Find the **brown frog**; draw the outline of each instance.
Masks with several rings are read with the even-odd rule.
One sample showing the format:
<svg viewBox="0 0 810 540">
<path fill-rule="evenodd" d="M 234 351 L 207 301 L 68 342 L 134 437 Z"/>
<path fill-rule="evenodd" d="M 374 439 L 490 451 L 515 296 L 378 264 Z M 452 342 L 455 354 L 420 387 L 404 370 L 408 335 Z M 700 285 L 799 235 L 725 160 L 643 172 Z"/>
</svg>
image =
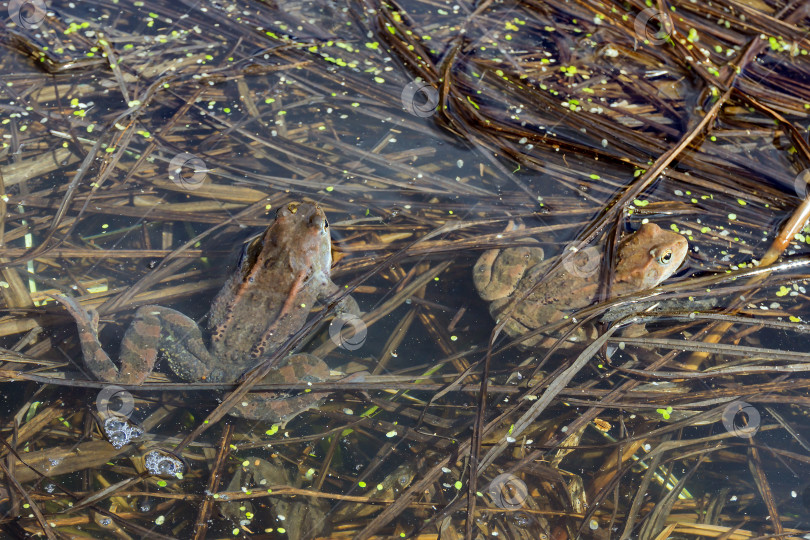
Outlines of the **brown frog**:
<svg viewBox="0 0 810 540">
<path fill-rule="evenodd" d="M 315 301 L 334 293 L 339 289 L 330 279 L 331 245 L 326 216 L 317 203 L 289 203 L 278 211 L 275 220 L 262 235 L 247 245 L 234 272 L 213 301 L 208 322 L 210 345 L 206 348 L 200 328 L 194 321 L 176 310 L 149 304 L 138 309 L 122 340 L 118 367 L 103 350 L 98 338 L 98 315 L 95 311 L 87 312 L 76 300 L 63 296 L 54 296 L 74 318 L 77 324 L 85 364 L 96 377 L 105 381 L 127 384 L 141 384 L 153 370 L 160 351 L 164 354 L 173 372 L 182 380 L 193 382 L 232 382 L 278 350 L 283 343 L 302 327 Z M 232 413 L 242 417 L 286 423 L 294 416 L 315 405 L 324 396 L 310 393 L 284 398 L 272 393 L 251 393 Z M 323 361 L 310 355 L 300 354 L 286 358 L 265 382 L 302 382 L 322 380 L 328 377 L 329 369 Z M 359 314 L 359 310 L 352 297 L 345 297 L 337 310 Z"/>
<path fill-rule="evenodd" d="M 594 247 L 584 249 L 552 276 L 547 277 L 528 297 L 516 304 L 523 296 L 542 276 L 534 275 L 533 268 L 545 259 L 543 249 L 532 245 L 485 251 L 474 265 L 473 278 L 476 289 L 481 298 L 490 302 L 490 312 L 496 320 L 504 313 L 515 308 L 503 329 L 509 336 L 516 337 L 561 319 L 571 312 L 593 304 L 598 293 L 602 251 Z M 687 255 L 688 245 L 686 238 L 675 232 L 664 230 L 652 223 L 645 223 L 634 233 L 625 238 L 620 244 L 611 292 L 615 297 L 655 287 L 674 273 Z M 532 346 L 543 340 L 542 336 L 523 341 L 525 345 Z M 585 331 L 571 335 L 571 341 L 582 341 L 585 337 Z"/>
</svg>

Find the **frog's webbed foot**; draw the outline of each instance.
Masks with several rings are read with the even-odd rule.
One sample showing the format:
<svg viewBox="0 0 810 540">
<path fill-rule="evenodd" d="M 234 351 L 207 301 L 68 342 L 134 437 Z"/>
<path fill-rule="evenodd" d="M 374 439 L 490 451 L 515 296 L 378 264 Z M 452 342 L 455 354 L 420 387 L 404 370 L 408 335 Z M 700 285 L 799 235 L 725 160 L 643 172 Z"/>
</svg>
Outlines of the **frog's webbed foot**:
<svg viewBox="0 0 810 540">
<path fill-rule="evenodd" d="M 204 345 L 200 331 L 195 322 L 177 311 L 159 306 L 144 306 L 138 309 L 131 324 L 127 329 L 121 342 L 120 369 L 104 351 L 98 338 L 98 313 L 94 310 L 88 311 L 73 298 L 54 294 L 54 299 L 64 306 L 74 319 L 78 328 L 84 363 L 97 379 L 125 384 L 141 384 L 153 370 L 159 350 L 165 350 L 174 373 L 186 380 L 197 381 L 205 379 L 214 363 Z"/>
<path fill-rule="evenodd" d="M 314 392 L 306 391 L 297 394 L 272 392 L 248 394 L 243 402 L 232 410 L 230 414 L 252 420 L 265 421 L 278 424 L 280 429 L 285 429 L 287 424 L 297 416 L 311 409 L 319 407 L 331 392 Z M 295 382 L 320 382 L 328 379 L 329 369 L 323 364 L 326 371 L 323 375 L 307 375 Z M 336 382 L 355 382 L 362 381 L 369 373 L 365 371 L 350 374 L 337 380 Z M 290 359 L 303 356 L 315 358 L 311 355 L 306 354 L 292 355 Z M 267 377 L 264 382 L 275 383 L 281 381 Z M 361 392 L 369 399 L 367 393 Z M 320 366 L 314 369 L 321 370 Z"/>
<path fill-rule="evenodd" d="M 280 424 L 282 429 L 295 417 L 312 408 L 317 407 L 327 394 L 304 391 L 297 391 L 296 393 L 274 392 L 260 392 L 247 394 L 240 404 L 232 409 L 230 414 L 247 419 Z M 262 382 L 269 384 L 295 384 L 317 382 L 323 381 L 329 378 L 330 371 L 326 363 L 312 355 L 303 353 L 290 356 L 280 362 L 276 369 L 270 372 Z"/>
<path fill-rule="evenodd" d="M 121 374 L 115 364 L 104 351 L 98 339 L 98 326 L 99 316 L 95 310 L 88 311 L 75 299 L 61 295 L 51 295 L 51 297 L 63 306 L 73 318 L 77 325 L 82 352 L 85 364 L 95 377 L 101 380 L 111 382 L 129 382 L 121 379 Z"/>
<path fill-rule="evenodd" d="M 155 305 L 147 305 L 138 309 L 131 325 L 123 337 L 120 357 L 122 371 L 145 373 L 142 380 L 154 369 L 154 355 L 158 350 L 164 354 L 173 372 L 182 380 L 194 382 L 212 379 L 218 381 L 223 379 L 222 370 L 216 369 L 216 363 L 206 348 L 199 328 L 195 321 L 175 310 Z"/>
<path fill-rule="evenodd" d="M 329 392 L 316 392 L 308 391 L 278 392 L 260 392 L 247 394 L 240 404 L 233 408 L 229 414 L 247 419 L 280 424 L 282 430 L 294 418 L 310 409 L 318 407 L 327 396 Z M 311 354 L 302 353 L 290 356 L 282 361 L 275 370 L 266 376 L 262 383 L 271 384 L 296 384 L 322 382 L 330 379 L 330 370 L 326 363 Z M 359 371 L 339 380 L 358 380 L 368 373 Z"/>
</svg>

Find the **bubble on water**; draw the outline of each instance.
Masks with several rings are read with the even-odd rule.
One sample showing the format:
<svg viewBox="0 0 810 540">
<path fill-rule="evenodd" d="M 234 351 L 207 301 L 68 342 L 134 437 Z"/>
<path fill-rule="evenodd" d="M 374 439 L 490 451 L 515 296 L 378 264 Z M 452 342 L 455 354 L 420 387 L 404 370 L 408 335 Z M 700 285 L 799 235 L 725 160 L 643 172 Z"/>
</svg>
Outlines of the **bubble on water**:
<svg viewBox="0 0 810 540">
<path fill-rule="evenodd" d="M 514 522 L 516 526 L 523 528 L 529 528 L 533 522 L 531 518 L 528 514 L 521 512 L 517 512 L 513 517 Z"/>
<path fill-rule="evenodd" d="M 433 115 L 436 111 L 439 103 L 439 92 L 425 81 L 416 81 L 408 84 L 404 87 L 401 93 L 401 101 L 404 109 L 411 114 L 422 118 L 426 118 Z M 424 100 L 424 102 L 417 98 L 417 94 L 420 94 Z"/>
<path fill-rule="evenodd" d="M 738 437 L 749 439 L 753 437 L 759 429 L 761 421 L 759 412 L 755 407 L 743 401 L 737 400 L 727 405 L 724 409 L 722 416 L 722 421 L 728 432 Z"/>
<path fill-rule="evenodd" d="M 643 42 L 648 42 L 653 45 L 660 45 L 666 42 L 670 37 L 674 27 L 671 19 L 669 15 L 666 11 L 660 11 L 651 7 L 640 12 L 636 17 L 634 21 L 634 28 L 637 39 Z M 653 33 L 656 23 L 659 29 Z"/>
<path fill-rule="evenodd" d="M 490 484 L 487 491 L 495 504 L 501 508 L 517 509 L 523 506 L 524 502 L 528 497 L 528 490 L 525 483 L 515 476 L 507 473 L 503 473 L 496 477 Z"/>
<path fill-rule="evenodd" d="M 118 417 L 111 417 L 104 421 L 103 429 L 106 436 L 112 445 L 118 450 L 130 442 L 141 437 L 144 433 L 143 429 L 131 423 L 125 419 Z"/>
<path fill-rule="evenodd" d="M 334 318 L 329 327 L 329 335 L 333 342 L 338 346 L 347 350 L 352 351 L 359 349 L 365 342 L 367 334 L 367 327 L 362 319 L 352 314 L 344 313 Z M 350 326 L 352 330 L 352 336 L 343 336 L 343 330 L 346 325 Z"/>
<path fill-rule="evenodd" d="M 146 469 L 152 474 L 158 476 L 177 476 L 177 474 L 182 473 L 184 468 L 182 462 L 175 457 L 156 450 L 151 450 L 144 458 Z"/>
<path fill-rule="evenodd" d="M 575 276 L 582 278 L 588 278 L 594 275 L 599 269 L 602 259 L 601 253 L 598 248 L 592 246 L 584 249 L 574 254 L 566 259 L 563 264 L 566 271 Z"/>
<path fill-rule="evenodd" d="M 128 391 L 121 387 L 116 385 L 108 385 L 101 389 L 96 399 L 96 408 L 102 418 L 125 418 L 129 416 L 134 409 L 134 400 L 132 396 Z"/>
<path fill-rule="evenodd" d="M 181 188 L 188 190 L 195 190 L 202 186 L 206 177 L 208 170 L 204 161 L 195 155 L 184 152 L 173 157 L 169 165 L 169 179 Z M 193 174 L 184 174 L 183 168 L 188 172 L 193 172 Z"/>
<path fill-rule="evenodd" d="M 115 449 L 119 449 L 126 445 L 130 441 L 125 431 L 119 431 L 112 433 L 108 433 L 108 439 Z"/>
<path fill-rule="evenodd" d="M 153 511 L 155 501 L 152 497 L 144 496 L 138 500 L 136 508 L 139 512 L 143 513 L 147 513 Z"/>
<path fill-rule="evenodd" d="M 47 12 L 47 7 L 44 0 L 11 0 L 8 4 L 7 11 L 12 21 L 22 28 L 32 30 L 37 28 L 40 23 L 44 20 Z"/>
</svg>

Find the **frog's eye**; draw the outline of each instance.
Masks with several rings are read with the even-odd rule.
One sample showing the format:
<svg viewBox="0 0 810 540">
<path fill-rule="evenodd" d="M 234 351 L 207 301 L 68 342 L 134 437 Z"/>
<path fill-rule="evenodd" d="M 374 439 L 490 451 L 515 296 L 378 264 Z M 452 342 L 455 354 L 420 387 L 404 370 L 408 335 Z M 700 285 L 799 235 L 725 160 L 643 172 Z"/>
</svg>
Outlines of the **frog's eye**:
<svg viewBox="0 0 810 540">
<path fill-rule="evenodd" d="M 672 259 L 672 250 L 667 248 L 664 252 L 659 255 L 658 254 L 656 259 L 659 264 L 663 265 L 667 265 L 671 263 Z"/>
<path fill-rule="evenodd" d="M 316 228 L 320 230 L 328 230 L 328 222 L 325 216 L 321 214 L 315 214 L 310 217 L 310 224 Z"/>
</svg>

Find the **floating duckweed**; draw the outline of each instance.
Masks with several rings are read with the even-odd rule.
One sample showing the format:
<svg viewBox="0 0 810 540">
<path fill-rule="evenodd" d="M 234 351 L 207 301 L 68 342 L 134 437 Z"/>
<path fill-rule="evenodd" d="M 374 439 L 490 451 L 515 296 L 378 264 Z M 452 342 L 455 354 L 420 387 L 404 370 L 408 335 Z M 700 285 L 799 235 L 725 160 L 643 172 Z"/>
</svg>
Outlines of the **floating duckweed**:
<svg viewBox="0 0 810 540">
<path fill-rule="evenodd" d="M 595 180 L 599 180 L 600 178 L 601 177 L 597 174 L 591 174 L 589 177 L 590 179 Z"/>
<path fill-rule="evenodd" d="M 728 215 L 728 219 L 732 221 L 733 221 L 737 219 L 737 215 L 733 213 L 729 213 Z"/>
<path fill-rule="evenodd" d="M 674 223 L 670 225 L 670 229 L 674 231 L 675 232 L 680 232 L 679 229 L 676 224 L 674 224 Z"/>
<path fill-rule="evenodd" d="M 662 409 L 660 408 L 656 410 L 665 420 L 669 420 L 670 418 L 671 413 L 673 412 L 673 408 L 669 405 L 666 409 Z"/>
<path fill-rule="evenodd" d="M 790 289 L 789 289 L 783 285 L 782 285 L 779 290 L 774 294 L 779 297 L 786 296 L 790 291 Z"/>
<path fill-rule="evenodd" d="M 458 490 L 461 490 L 463 486 L 463 485 L 461 481 L 457 481 L 454 483 L 454 487 Z"/>
<path fill-rule="evenodd" d="M 741 199 L 737 199 L 738 205 L 739 203 L 742 207 L 743 206 L 747 205 L 747 202 Z"/>
<path fill-rule="evenodd" d="M 648 205 L 650 201 L 644 200 L 635 199 L 633 202 L 634 205 L 638 207 L 644 207 Z"/>
</svg>

